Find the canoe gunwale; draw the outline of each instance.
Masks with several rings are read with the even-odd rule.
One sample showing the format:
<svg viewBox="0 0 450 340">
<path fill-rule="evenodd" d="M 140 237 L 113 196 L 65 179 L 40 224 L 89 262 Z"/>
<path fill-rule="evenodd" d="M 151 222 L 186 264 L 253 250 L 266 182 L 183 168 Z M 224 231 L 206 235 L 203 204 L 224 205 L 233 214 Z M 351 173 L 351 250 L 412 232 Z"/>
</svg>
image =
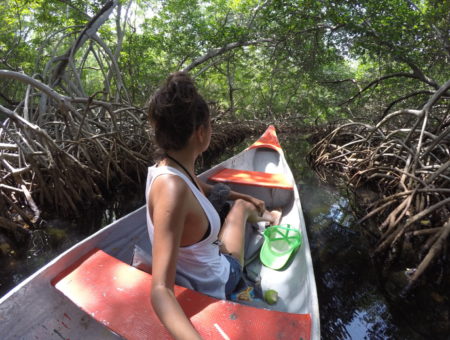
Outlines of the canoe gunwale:
<svg viewBox="0 0 450 340">
<path fill-rule="evenodd" d="M 146 229 L 146 205 L 143 206 L 113 222 L 66 250 L 30 276 L 0 298 L 0 320 L 5 325 L 4 330 L 0 330 L 0 338 L 4 339 L 15 338 L 35 338 L 42 333 L 42 325 L 46 325 L 47 328 L 54 327 L 54 320 L 46 320 L 45 318 L 56 318 L 50 314 L 46 315 L 24 315 L 23 310 L 27 308 L 34 300 L 41 301 L 42 306 L 36 306 L 36 312 L 41 308 L 52 308 L 58 312 L 60 307 L 52 305 L 50 301 L 45 302 L 46 298 L 56 296 L 50 283 L 62 269 L 72 265 L 95 248 L 103 249 L 109 254 L 129 263 L 132 254 L 127 250 L 119 251 L 116 242 L 120 233 L 129 241 L 134 240 L 142 244 L 149 243 L 148 235 L 141 236 L 142 231 Z M 254 153 L 258 150 L 269 150 L 276 151 L 279 155 L 279 164 L 288 180 L 293 183 L 293 190 L 290 190 L 292 196 L 290 202 L 292 211 L 298 214 L 299 221 L 298 226 L 303 235 L 304 254 L 297 253 L 297 257 L 304 256 L 303 260 L 307 267 L 307 280 L 310 303 L 308 312 L 311 316 L 312 322 L 311 339 L 320 340 L 320 325 L 318 300 L 311 254 L 297 186 L 291 170 L 285 158 L 283 150 L 277 145 L 270 146 L 266 141 L 261 143 L 257 141 L 248 148 L 199 175 L 202 180 L 208 181 L 208 177 L 220 170 L 238 164 L 247 153 Z M 89 334 L 91 328 L 97 334 L 103 334 L 105 339 L 118 339 L 116 335 L 112 334 L 106 336 L 98 326 L 91 323 L 89 328 L 84 334 Z M 128 231 L 130 224 L 136 224 L 134 234 L 130 235 Z M 272 142 L 275 131 L 273 127 L 269 127 Z M 64 303 L 64 298 L 62 297 L 54 303 Z M 71 337 L 76 338 L 77 333 L 70 333 Z M 22 325 L 18 325 L 17 320 L 21 320 Z M 64 326 L 60 330 L 65 331 Z M 68 339 L 69 335 L 63 335 Z"/>
</svg>

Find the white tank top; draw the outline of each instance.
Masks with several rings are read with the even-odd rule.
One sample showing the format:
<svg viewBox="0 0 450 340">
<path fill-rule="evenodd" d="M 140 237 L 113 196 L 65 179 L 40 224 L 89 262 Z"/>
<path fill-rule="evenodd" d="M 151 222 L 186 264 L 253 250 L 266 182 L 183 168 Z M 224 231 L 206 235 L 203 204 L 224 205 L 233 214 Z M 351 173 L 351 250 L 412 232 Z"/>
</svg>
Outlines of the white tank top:
<svg viewBox="0 0 450 340">
<path fill-rule="evenodd" d="M 206 238 L 199 242 L 189 246 L 179 248 L 179 253 L 177 261 L 177 274 L 180 274 L 189 280 L 195 290 L 220 299 L 225 299 L 225 285 L 229 276 L 230 266 L 228 260 L 219 251 L 218 240 L 218 236 L 220 229 L 220 218 L 217 212 L 210 202 L 204 195 L 183 173 L 173 167 L 163 166 L 153 166 L 148 168 L 146 191 L 147 207 L 149 194 L 154 180 L 159 176 L 165 174 L 170 174 L 178 176 L 185 181 L 197 199 L 204 211 L 210 224 L 210 230 L 209 234 Z M 147 223 L 150 239 L 153 245 L 154 226 L 150 216 L 149 209 L 147 209 Z"/>
</svg>

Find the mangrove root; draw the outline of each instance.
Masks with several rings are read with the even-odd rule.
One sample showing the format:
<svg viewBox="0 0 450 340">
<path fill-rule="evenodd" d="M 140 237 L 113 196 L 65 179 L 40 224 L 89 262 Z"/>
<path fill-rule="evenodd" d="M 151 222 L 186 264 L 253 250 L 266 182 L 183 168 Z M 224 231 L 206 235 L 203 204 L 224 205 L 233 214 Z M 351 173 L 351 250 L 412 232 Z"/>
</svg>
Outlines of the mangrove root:
<svg viewBox="0 0 450 340">
<path fill-rule="evenodd" d="M 414 242 L 418 254 L 423 254 L 418 260 L 416 273 L 411 277 L 411 287 L 444 249 L 443 244 L 448 241 L 450 208 L 450 119 L 445 102 L 449 99 L 444 95 L 450 87 L 450 80 L 433 94 L 421 110 L 402 109 L 386 115 L 375 125 L 353 122 L 340 125 L 318 142 L 309 154 L 309 162 L 322 179 L 326 179 L 331 172 L 336 177 L 344 179 L 345 184 L 355 189 L 362 186 L 371 188 L 380 194 L 380 198 L 368 205 L 366 215 L 361 218 L 360 222 L 364 222 L 369 218 L 377 220 L 379 238 L 374 250 L 375 257 L 387 258 L 389 253 L 397 253 L 396 249 L 406 237 Z"/>
</svg>

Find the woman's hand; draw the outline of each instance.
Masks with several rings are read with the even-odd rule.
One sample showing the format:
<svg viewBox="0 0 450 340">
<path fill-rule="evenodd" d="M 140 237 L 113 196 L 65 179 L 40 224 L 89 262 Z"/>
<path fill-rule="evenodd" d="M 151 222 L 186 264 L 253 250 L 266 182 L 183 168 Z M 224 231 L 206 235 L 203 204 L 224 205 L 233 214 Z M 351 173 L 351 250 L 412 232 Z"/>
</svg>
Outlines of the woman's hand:
<svg viewBox="0 0 450 340">
<path fill-rule="evenodd" d="M 246 200 L 253 204 L 256 207 L 261 217 L 266 210 L 265 206 L 265 202 L 254 197 L 250 196 L 248 196 Z"/>
</svg>

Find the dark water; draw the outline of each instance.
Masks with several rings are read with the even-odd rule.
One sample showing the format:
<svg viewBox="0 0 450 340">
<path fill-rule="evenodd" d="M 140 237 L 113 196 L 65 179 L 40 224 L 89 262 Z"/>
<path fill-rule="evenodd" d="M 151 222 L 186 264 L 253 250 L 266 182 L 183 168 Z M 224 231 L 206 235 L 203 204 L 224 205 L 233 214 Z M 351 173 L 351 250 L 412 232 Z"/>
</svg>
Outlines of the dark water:
<svg viewBox="0 0 450 340">
<path fill-rule="evenodd" d="M 286 152 L 286 157 L 297 180 L 311 248 L 319 300 L 321 319 L 321 334 L 323 339 L 434 339 L 419 334 L 408 324 L 417 312 L 412 310 L 400 310 L 386 299 L 382 286 L 378 281 L 378 276 L 370 260 L 368 248 L 351 208 L 351 195 L 321 183 L 308 166 L 305 157 L 310 146 L 307 142 L 289 137 L 280 136 L 281 143 Z"/>
<path fill-rule="evenodd" d="M 102 227 L 109 224 L 118 218 L 136 209 L 144 204 L 143 195 L 143 188 L 128 188 L 118 188 L 114 198 L 106 202 L 103 207 L 99 207 L 93 210 L 85 211 L 79 218 L 72 220 L 48 220 L 43 228 L 32 232 L 30 240 L 30 246 L 27 252 L 23 253 L 10 239 L 6 239 L 0 233 L 0 247 L 7 245 L 11 247 L 5 256 L 4 252 L 0 252 L 0 297 L 4 295 L 11 289 L 38 269 L 63 252 L 72 246 L 95 232 Z"/>
<path fill-rule="evenodd" d="M 413 330 L 407 315 L 416 312 L 399 310 L 386 300 L 369 257 L 367 247 L 353 216 L 348 195 L 320 183 L 308 167 L 305 158 L 309 144 L 297 138 L 280 135 L 280 141 L 298 184 L 310 241 L 318 292 L 321 317 L 321 329 L 322 339 L 418 339 L 434 338 L 421 336 Z M 129 188 L 119 194 L 116 199 L 104 208 L 86 212 L 84 216 L 76 221 L 49 221 L 50 228 L 46 231 L 38 231 L 34 237 L 35 247 L 23 256 L 2 258 L 0 273 L 0 296 L 55 256 L 104 225 L 142 205 L 143 201 L 143 191 Z M 234 149 L 242 150 L 249 142 Z M 231 155 L 234 150 L 228 150 Z"/>
</svg>

